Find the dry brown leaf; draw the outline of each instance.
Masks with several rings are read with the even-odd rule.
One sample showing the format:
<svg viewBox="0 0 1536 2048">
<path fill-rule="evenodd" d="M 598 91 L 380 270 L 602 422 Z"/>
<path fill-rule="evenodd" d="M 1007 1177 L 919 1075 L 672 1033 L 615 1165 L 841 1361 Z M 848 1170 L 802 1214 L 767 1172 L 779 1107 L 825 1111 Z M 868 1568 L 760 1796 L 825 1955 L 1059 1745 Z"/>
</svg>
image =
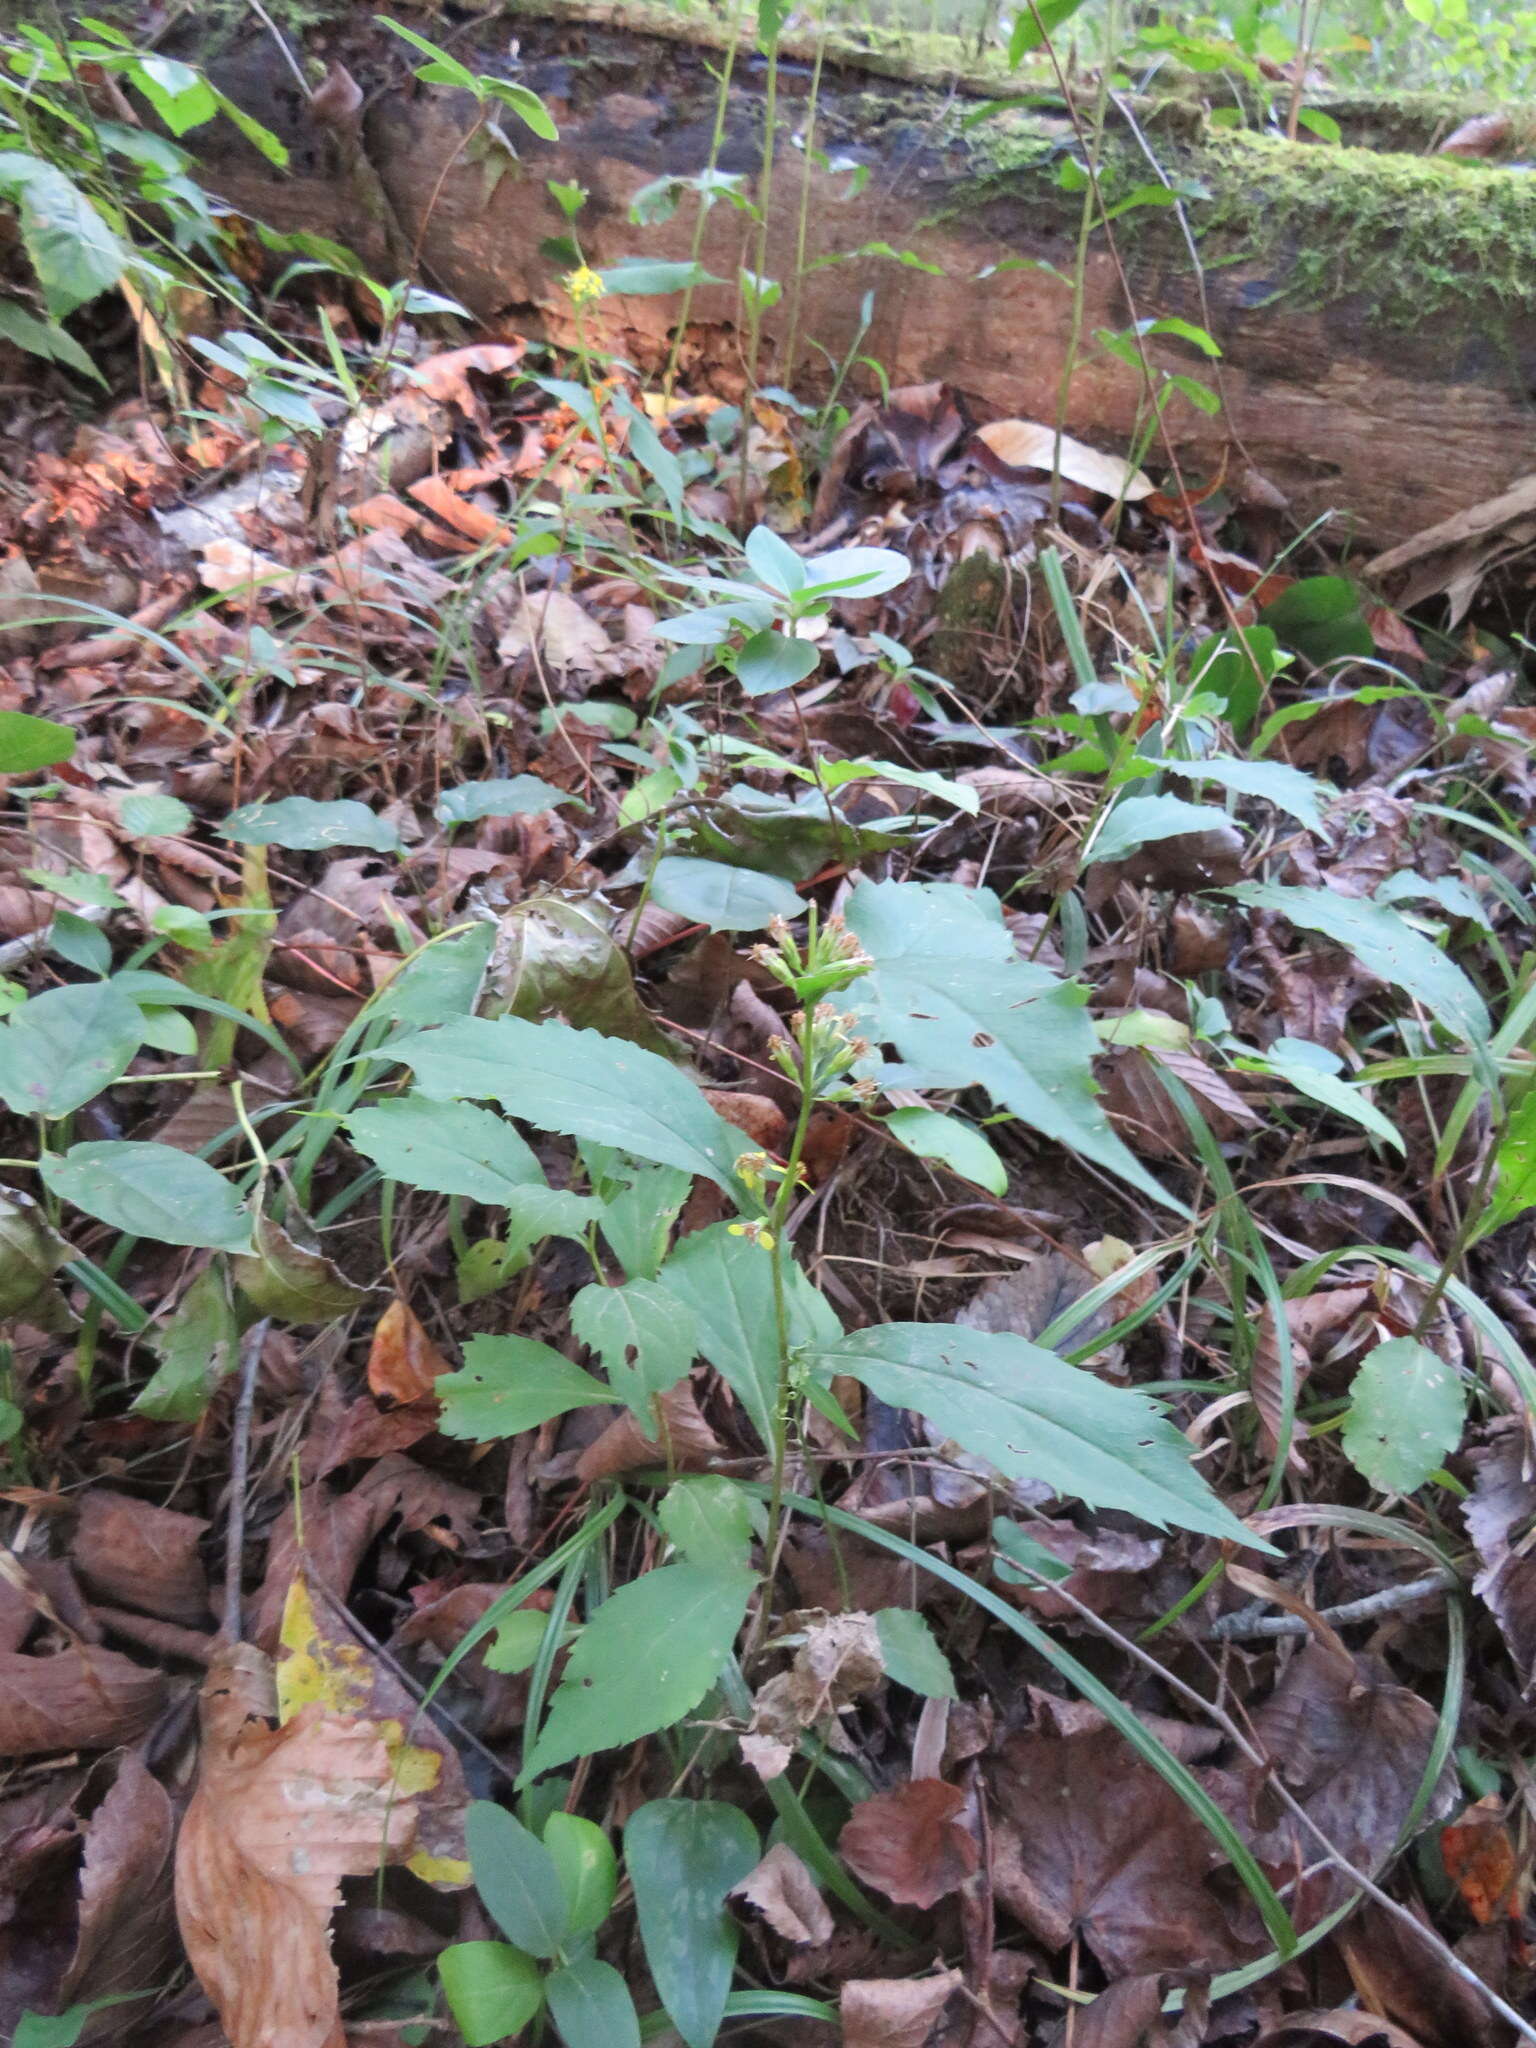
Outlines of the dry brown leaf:
<svg viewBox="0 0 1536 2048">
<path fill-rule="evenodd" d="M 1254 2043 L 1252 2048 L 1332 2048 L 1332 2044 L 1347 2044 L 1347 2048 L 1420 2048 L 1420 2043 L 1396 2024 L 1369 2012 L 1346 2009 L 1295 2013 L 1262 2034 Z"/>
<path fill-rule="evenodd" d="M 536 648 L 544 665 L 553 671 L 581 670 L 611 652 L 607 631 L 589 615 L 575 598 L 554 588 L 519 598 L 512 619 L 500 636 L 497 648 L 499 658 L 508 663 Z"/>
<path fill-rule="evenodd" d="M 1498 1444 L 1471 1453 L 1477 1472 L 1473 1493 L 1461 1511 L 1483 1567 L 1472 1586 L 1492 1614 L 1507 1645 L 1524 1692 L 1536 1689 L 1536 1559 L 1523 1539 L 1536 1513 L 1536 1484 L 1524 1478 L 1524 1442 L 1514 1433 Z"/>
<path fill-rule="evenodd" d="M 789 1132 L 788 1120 L 775 1102 L 762 1094 L 705 1088 L 700 1091 L 717 1114 L 753 1139 L 758 1148 L 777 1155 L 784 1151 Z"/>
<path fill-rule="evenodd" d="M 361 1558 L 396 1513 L 405 1529 L 415 1532 L 442 1524 L 445 1536 L 458 1543 L 468 1540 L 478 1518 L 480 1496 L 395 1454 L 381 1458 L 369 1473 L 343 1493 L 317 1483 L 304 1489 L 297 1518 L 290 1503 L 274 1528 L 262 1585 L 250 1620 L 250 1635 L 261 1647 L 275 1646 L 289 1587 L 302 1570 L 345 1601 Z"/>
<path fill-rule="evenodd" d="M 1152 481 L 1120 457 L 1104 454 L 1064 434 L 1059 437 L 1055 427 L 1020 419 L 1007 419 L 978 428 L 976 436 L 997 460 L 1011 468 L 1056 472 L 1068 481 L 1110 498 L 1133 502 L 1152 495 Z"/>
<path fill-rule="evenodd" d="M 1330 1289 L 1285 1302 L 1286 1325 L 1290 1336 L 1295 1393 L 1299 1391 L 1324 1352 L 1325 1340 L 1337 1338 L 1368 1312 L 1376 1297 L 1368 1285 Z M 1265 1445 L 1272 1451 L 1278 1442 L 1284 1411 L 1281 1358 L 1273 1309 L 1267 1302 L 1260 1313 L 1258 1341 L 1251 1371 L 1250 1394 L 1259 1415 Z M 1299 1470 L 1305 1466 L 1295 1442 L 1308 1433 L 1305 1423 L 1294 1417 L 1290 1463 Z M 1370 1332 L 1362 1328 L 1361 1339 Z"/>
<path fill-rule="evenodd" d="M 837 1842 L 840 1856 L 856 1876 L 896 1902 L 928 1908 L 961 1885 L 976 1870 L 979 1851 L 974 1837 L 955 1820 L 966 1800 L 963 1790 L 936 1779 L 915 1779 L 894 1790 L 857 1803 Z"/>
<path fill-rule="evenodd" d="M 133 1742 L 149 1728 L 167 1698 L 166 1679 L 122 1655 L 86 1642 L 44 1657 L 15 1653 L 0 1654 L 0 1758 L 13 1759 L 79 1748 L 100 1749 Z"/>
<path fill-rule="evenodd" d="M 305 1707 L 283 1727 L 274 1727 L 275 1695 L 270 1661 L 249 1645 L 235 1645 L 211 1670 L 201 1698 L 202 1751 L 198 1784 L 181 1830 L 176 1862 L 176 1908 L 189 1961 L 219 2014 L 233 2048 L 345 2048 L 328 1924 L 345 1875 L 363 1875 L 408 1856 L 417 1818 L 412 1801 L 393 1797 L 392 1767 L 376 1724 Z"/>
<path fill-rule="evenodd" d="M 1439 146 L 1437 153 L 1468 158 L 1481 158 L 1496 155 L 1512 140 L 1512 121 L 1508 113 L 1495 111 L 1473 116 L 1462 122 Z"/>
<path fill-rule="evenodd" d="M 839 2003 L 843 2048 L 921 2048 L 950 1998 L 963 1981 L 960 1970 L 948 1969 L 928 1978 L 889 1980 L 848 1980 L 841 1987 Z"/>
<path fill-rule="evenodd" d="M 1341 1644 L 1313 1639 L 1288 1663 L 1273 1694 L 1253 1715 L 1253 1733 L 1281 1778 L 1348 1865 L 1378 1868 L 1388 1855 L 1409 1812 L 1431 1752 L 1437 1719 L 1434 1707 L 1406 1688 L 1385 1681 L 1370 1659 L 1352 1656 Z M 1254 1850 L 1266 1868 L 1292 1874 L 1313 1865 L 1288 1895 L 1297 1927 L 1305 1929 L 1346 1897 L 1350 1886 L 1342 1871 L 1327 1864 L 1316 1868 L 1316 1841 L 1287 1810 Z M 1454 1804 L 1454 1779 L 1443 1774 L 1425 1819 L 1443 1819 Z"/>
<path fill-rule="evenodd" d="M 175 1816 L 169 1796 L 134 1751 L 126 1751 L 117 1759 L 114 1783 L 85 1826 L 74 1953 L 59 1990 L 58 2006 L 141 1989 L 163 1977 L 174 1940 L 170 1857 L 175 1833 Z"/>
<path fill-rule="evenodd" d="M 1186 1990 L 1183 2011 L 1176 2017 L 1165 2016 L 1163 2008 L 1169 1994 L 1182 1980 L 1178 1973 L 1168 1972 L 1122 1979 L 1098 1995 L 1091 2004 L 1075 2011 L 1071 2048 L 1200 2048 L 1205 2041 L 1209 2001 L 1199 1989 Z"/>
<path fill-rule="evenodd" d="M 757 1908 L 773 1931 L 798 1946 L 819 1945 L 832 1937 L 834 1922 L 807 1867 L 787 1842 L 775 1843 L 753 1871 L 728 1894 Z"/>
<path fill-rule="evenodd" d="M 97 1486 L 84 1491 L 70 1559 L 89 1591 L 108 1603 L 118 1603 L 171 1621 L 197 1625 L 210 1613 L 208 1584 L 199 1546 L 210 1525 L 206 1521 Z"/>
<path fill-rule="evenodd" d="M 398 1298 L 387 1307 L 375 1328 L 367 1365 L 367 1384 L 374 1395 L 406 1406 L 432 1395 L 437 1377 L 452 1369 L 405 1301 Z"/>
<path fill-rule="evenodd" d="M 751 1731 L 742 1738 L 742 1754 L 764 1780 L 779 1776 L 786 1767 L 803 1730 L 836 1715 L 878 1685 L 884 1677 L 884 1662 L 874 1615 L 863 1611 L 834 1615 L 814 1611 L 787 1617 L 786 1628 L 805 1631 L 789 1670 L 771 1677 L 756 1693 Z M 847 1746 L 833 1719 L 827 1735 L 832 1747 Z"/>
<path fill-rule="evenodd" d="M 1066 1737 L 1022 1732 L 1007 1738 L 987 1769 L 998 1812 L 992 1835 L 994 1891 L 1000 1904 L 1051 1950 L 1064 1950 L 1080 1935 L 1112 1977 L 1225 1968 L 1253 1952 L 1236 1938 L 1209 1878 L 1224 1866 L 1221 1852 L 1172 1787 L 1137 1758 L 1118 1730 L 1092 1727 Z"/>
<path fill-rule="evenodd" d="M 686 1380 L 656 1398 L 661 1427 L 659 1438 L 648 1437 L 631 1411 L 625 1408 L 579 1456 L 575 1475 L 586 1485 L 622 1472 L 660 1463 L 682 1471 L 707 1471 L 726 1451 L 700 1411 Z"/>
<path fill-rule="evenodd" d="M 514 370 L 522 359 L 527 345 L 519 341 L 510 343 L 482 343 L 434 355 L 412 367 L 409 374 L 412 384 L 437 401 L 454 403 L 471 416 L 481 417 L 484 410 L 466 377 L 470 371 L 493 376 Z"/>
</svg>

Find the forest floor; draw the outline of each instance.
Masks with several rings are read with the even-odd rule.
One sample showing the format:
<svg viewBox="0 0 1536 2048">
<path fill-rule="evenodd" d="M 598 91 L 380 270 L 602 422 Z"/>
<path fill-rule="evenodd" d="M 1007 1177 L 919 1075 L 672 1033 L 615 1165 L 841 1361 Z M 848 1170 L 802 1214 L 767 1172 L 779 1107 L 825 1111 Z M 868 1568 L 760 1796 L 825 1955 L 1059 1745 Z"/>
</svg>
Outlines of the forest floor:
<svg viewBox="0 0 1536 2048">
<path fill-rule="evenodd" d="M 881 2048 L 1488 2048 L 1532 2038 L 1536 1563 L 1529 1204 L 1536 1200 L 1532 707 L 1511 611 L 1468 610 L 1485 554 L 1418 568 L 1408 620 L 1294 537 L 1260 477 L 1192 495 L 1024 421 L 975 427 L 942 387 L 893 392 L 831 421 L 786 393 L 733 404 L 506 340 L 447 348 L 403 322 L 359 395 L 300 394 L 213 343 L 186 419 L 132 396 L 85 420 L 52 370 L 12 387 L 4 447 L 0 1097 L 5 1101 L 0 1598 L 0 2035 L 23 2048 L 487 2042 L 553 2021 L 571 2048 L 670 2038 Z M 325 296 L 282 315 L 314 361 L 368 362 L 375 338 Z"/>
</svg>

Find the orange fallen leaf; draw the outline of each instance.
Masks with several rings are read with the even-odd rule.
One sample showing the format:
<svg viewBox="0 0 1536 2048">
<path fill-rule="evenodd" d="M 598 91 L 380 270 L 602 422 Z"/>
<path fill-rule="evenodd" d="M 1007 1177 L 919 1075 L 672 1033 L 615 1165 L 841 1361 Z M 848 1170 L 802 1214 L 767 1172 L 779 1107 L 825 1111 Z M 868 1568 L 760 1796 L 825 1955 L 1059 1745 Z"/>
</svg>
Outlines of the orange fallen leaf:
<svg viewBox="0 0 1536 2048">
<path fill-rule="evenodd" d="M 369 1390 L 377 1397 L 408 1405 L 432 1394 L 437 1377 L 451 1369 L 414 1313 L 399 1297 L 386 1308 L 374 1330 L 367 1368 Z"/>
<path fill-rule="evenodd" d="M 1445 1870 L 1475 1921 L 1485 1926 L 1502 1917 L 1519 1918 L 1521 1911 L 1518 1858 L 1511 1838 L 1503 1822 L 1501 1802 L 1493 1797 L 1468 1808 L 1457 1822 L 1442 1829 L 1441 1852 Z"/>
<path fill-rule="evenodd" d="M 417 1818 L 413 1802 L 395 1796 L 390 1758 L 375 1722 L 327 1714 L 319 1704 L 305 1706 L 284 1727 L 273 1726 L 277 1702 L 270 1660 L 250 1645 L 235 1645 L 212 1665 L 201 1696 L 202 1751 L 198 1784 L 180 1833 L 175 1878 L 177 1914 L 187 1955 L 234 2048 L 346 2048 L 328 1926 L 345 1875 L 363 1875 L 409 1855 Z"/>
<path fill-rule="evenodd" d="M 510 543 L 514 536 L 499 519 L 457 496 L 441 477 L 429 476 L 410 486 L 408 493 L 452 531 L 477 544 L 487 542 Z"/>
</svg>

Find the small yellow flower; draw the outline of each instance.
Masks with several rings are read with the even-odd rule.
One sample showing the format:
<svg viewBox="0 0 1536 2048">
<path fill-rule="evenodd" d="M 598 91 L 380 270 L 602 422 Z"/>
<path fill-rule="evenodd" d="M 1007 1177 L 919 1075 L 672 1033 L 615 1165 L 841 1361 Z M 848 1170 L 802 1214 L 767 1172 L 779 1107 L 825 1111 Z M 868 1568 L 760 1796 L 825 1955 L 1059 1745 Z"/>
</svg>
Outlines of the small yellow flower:
<svg viewBox="0 0 1536 2048">
<path fill-rule="evenodd" d="M 579 306 L 606 296 L 606 287 L 600 275 L 584 263 L 563 278 L 564 287 L 573 304 Z"/>
<path fill-rule="evenodd" d="M 739 1236 L 762 1246 L 765 1250 L 772 1251 L 775 1241 L 773 1234 L 766 1226 L 759 1222 L 733 1222 L 727 1226 L 728 1234 Z"/>
</svg>

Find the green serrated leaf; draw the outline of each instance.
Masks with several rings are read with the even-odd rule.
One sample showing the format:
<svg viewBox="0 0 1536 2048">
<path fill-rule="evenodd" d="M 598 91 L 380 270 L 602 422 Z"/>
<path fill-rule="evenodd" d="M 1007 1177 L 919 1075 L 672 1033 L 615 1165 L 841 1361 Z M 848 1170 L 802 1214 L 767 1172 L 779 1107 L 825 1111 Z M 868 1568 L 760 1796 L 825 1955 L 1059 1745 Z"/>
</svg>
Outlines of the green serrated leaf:
<svg viewBox="0 0 1536 2048">
<path fill-rule="evenodd" d="M 56 719 L 36 719 L 27 711 L 0 711 L 0 774 L 35 774 L 39 768 L 57 768 L 58 762 L 68 762 L 73 753 L 77 735 L 72 725 L 59 725 Z"/>
<path fill-rule="evenodd" d="M 1231 823 L 1225 812 L 1216 807 L 1195 804 L 1172 795 L 1121 796 L 1110 809 L 1083 858 L 1083 865 L 1123 859 L 1142 845 L 1172 837 L 1227 828 Z"/>
<path fill-rule="evenodd" d="M 904 1060 L 882 1072 L 887 1086 L 952 1089 L 980 1086 L 1027 1125 L 1109 1170 L 1166 1206 L 1179 1206 L 1114 1133 L 1100 1104 L 1091 1068 L 1100 1048 L 1086 1011 L 1086 992 L 1019 957 L 992 894 L 945 884 L 859 883 L 850 900 L 848 924 L 876 965 L 871 973 L 852 985 L 847 998 L 873 1042 L 895 1044 Z"/>
<path fill-rule="evenodd" d="M 689 1475 L 674 1482 L 658 1504 L 658 1518 L 669 1540 L 688 1561 L 704 1564 L 723 1561 L 746 1564 L 754 1538 L 767 1530 L 764 1507 L 723 1474 Z"/>
<path fill-rule="evenodd" d="M 251 1223 L 235 1189 L 210 1164 L 171 1146 L 141 1141 L 102 1141 L 77 1144 L 61 1155 L 44 1155 L 41 1166 L 44 1181 L 53 1193 L 95 1218 L 132 1235 L 168 1245 L 238 1250 L 250 1241 Z"/>
<path fill-rule="evenodd" d="M 758 1578 L 754 1572 L 677 1563 L 656 1568 L 618 1588 L 589 1619 L 574 1647 L 525 1770 L 524 1781 L 580 1756 L 626 1744 L 673 1725 L 696 1708 L 713 1685 L 735 1641 Z M 635 1674 L 644 1671 L 645 1683 L 638 1686 Z"/>
<path fill-rule="evenodd" d="M 751 1142 L 712 1110 L 694 1083 L 662 1057 L 594 1031 L 507 1017 L 497 1019 L 467 1018 L 392 1043 L 380 1056 L 411 1065 L 423 1093 L 438 1099 L 486 1098 L 548 1130 L 608 1145 L 709 1178 L 746 1203 L 750 1198 L 733 1173 L 734 1162 Z"/>
<path fill-rule="evenodd" d="M 698 1349 L 733 1390 L 766 1447 L 773 1444 L 780 1368 L 771 1253 L 724 1222 L 687 1235 L 661 1269 L 660 1286 L 694 1318 Z M 811 1345 L 836 1343 L 841 1329 L 829 1304 L 797 1266 L 789 1265 L 784 1274 L 792 1343 Z"/>
<path fill-rule="evenodd" d="M 1477 1224 L 1480 1238 L 1536 1205 L 1536 1087 L 1525 1092 L 1510 1113 L 1500 1136 L 1496 1156 L 1497 1176 L 1487 1208 Z"/>
<path fill-rule="evenodd" d="M 353 1113 L 346 1121 L 352 1144 L 392 1179 L 421 1190 L 463 1197 L 505 1210 L 521 1229 L 543 1235 L 581 1235 L 602 1213 L 602 1205 L 588 1196 L 550 1188 L 532 1150 L 506 1118 L 463 1102 L 443 1103 L 408 1094 Z"/>
<path fill-rule="evenodd" d="M 1187 1441 L 1146 1397 L 1108 1385 L 1022 1337 L 943 1324 L 894 1323 L 860 1331 L 816 1352 L 812 1364 L 822 1377 L 850 1374 L 892 1407 L 915 1410 L 969 1452 L 985 1458 L 1009 1479 L 1038 1481 L 1063 1496 L 1137 1515 L 1159 1527 L 1188 1528 L 1263 1548 L 1218 1499 L 1191 1463 Z"/>
<path fill-rule="evenodd" d="M 688 2048 L 712 2048 L 726 2007 L 740 1931 L 725 1906 L 726 1895 L 757 1865 L 761 1852 L 756 1829 L 744 1811 L 721 1800 L 655 1800 L 639 1808 L 628 1821 L 624 1837 L 625 1865 L 632 1884 L 646 1960 L 662 2006 Z"/>
<path fill-rule="evenodd" d="M 23 241 L 51 315 L 58 320 L 117 284 L 124 274 L 129 253 L 92 202 L 60 168 L 24 152 L 0 151 L 0 195 L 16 202 Z"/>
<path fill-rule="evenodd" d="M 187 832 L 195 821 L 190 808 L 178 798 L 167 794 L 135 792 L 122 797 L 118 806 L 119 819 L 125 834 L 134 839 L 175 836 Z"/>
<path fill-rule="evenodd" d="M 956 1698 L 956 1690 L 950 1665 L 924 1617 L 913 1609 L 891 1608 L 879 1610 L 874 1616 L 886 1677 L 916 1693 L 933 1698 Z"/>
<path fill-rule="evenodd" d="M 439 1426 L 443 1434 L 482 1443 L 514 1435 L 579 1406 L 608 1404 L 615 1397 L 607 1387 L 544 1343 L 516 1335 L 482 1335 L 471 1339 L 465 1347 L 463 1370 L 439 1376 L 434 1389 L 444 1408 Z"/>
<path fill-rule="evenodd" d="M 235 1369 L 238 1358 L 238 1326 L 229 1274 L 222 1260 L 216 1260 L 194 1279 L 172 1313 L 156 1330 L 149 1341 L 160 1364 L 133 1403 L 134 1411 L 160 1421 L 195 1422 L 202 1418 L 219 1383 Z"/>
<path fill-rule="evenodd" d="M 1456 1371 L 1428 1346 L 1406 1335 L 1378 1344 L 1363 1360 L 1352 1382 L 1350 1408 L 1341 1433 L 1342 1448 L 1363 1477 L 1382 1493 L 1408 1494 L 1427 1482 L 1459 1444 L 1466 1414 L 1466 1389 Z"/>
<path fill-rule="evenodd" d="M 616 1288 L 595 1284 L 582 1288 L 571 1301 L 569 1315 L 572 1334 L 598 1354 L 616 1398 L 626 1403 L 648 1437 L 657 1434 L 656 1396 L 668 1391 L 686 1376 L 695 1354 L 695 1327 L 691 1312 L 656 1281 L 638 1278 Z"/>
<path fill-rule="evenodd" d="M 1157 767 L 1184 780 L 1209 781 L 1237 794 L 1257 797 L 1287 812 L 1310 831 L 1321 834 L 1323 827 L 1318 805 L 1319 782 L 1302 770 L 1281 762 L 1243 760 L 1225 756 L 1215 756 L 1197 761 L 1183 762 L 1165 759 L 1157 761 Z"/>
</svg>

